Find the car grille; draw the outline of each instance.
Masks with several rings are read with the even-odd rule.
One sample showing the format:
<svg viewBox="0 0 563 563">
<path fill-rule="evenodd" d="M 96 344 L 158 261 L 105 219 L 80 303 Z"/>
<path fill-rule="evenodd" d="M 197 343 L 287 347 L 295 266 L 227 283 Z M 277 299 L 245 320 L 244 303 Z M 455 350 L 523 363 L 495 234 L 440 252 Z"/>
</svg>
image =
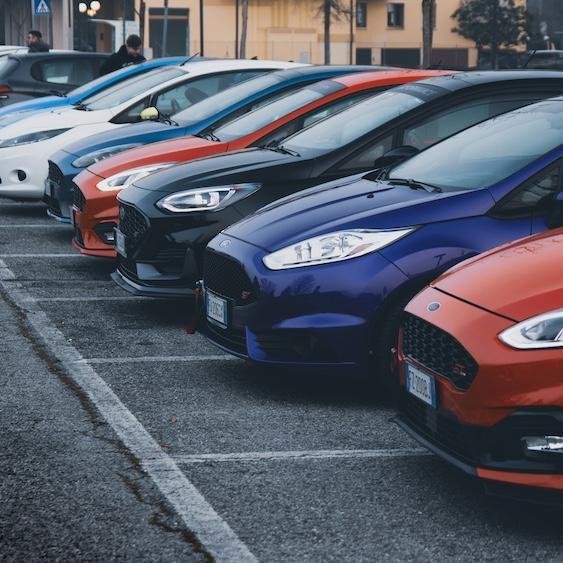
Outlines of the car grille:
<svg viewBox="0 0 563 563">
<path fill-rule="evenodd" d="M 148 230 L 149 227 L 146 218 L 135 208 L 129 205 L 119 204 L 119 230 L 133 242 L 138 242 Z"/>
<path fill-rule="evenodd" d="M 241 306 L 248 305 L 256 301 L 256 293 L 251 281 L 240 264 L 233 260 L 224 256 L 211 251 L 206 251 L 204 260 L 203 277 L 205 287 L 222 296 L 233 300 L 235 304 Z"/>
<path fill-rule="evenodd" d="M 48 176 L 49 180 L 56 184 L 62 184 L 63 175 L 61 170 L 56 164 L 49 160 L 48 163 Z"/>
<path fill-rule="evenodd" d="M 205 331 L 206 329 L 207 336 L 214 342 L 232 352 L 245 356 L 247 356 L 246 334 L 245 329 L 233 329 L 235 328 L 222 329 L 208 322 Z"/>
<path fill-rule="evenodd" d="M 137 270 L 135 261 L 130 259 L 119 256 L 119 260 L 118 265 L 120 271 L 125 275 L 136 280 L 137 278 Z"/>
<path fill-rule="evenodd" d="M 446 332 L 418 317 L 407 313 L 403 322 L 403 348 L 404 354 L 439 375 L 451 381 L 455 387 L 461 390 L 467 390 L 476 376 L 478 369 L 478 364 L 459 342 Z"/>
<path fill-rule="evenodd" d="M 73 183 L 73 204 L 75 207 L 81 211 L 83 211 L 85 206 L 86 199 L 84 195 L 76 184 Z"/>
</svg>

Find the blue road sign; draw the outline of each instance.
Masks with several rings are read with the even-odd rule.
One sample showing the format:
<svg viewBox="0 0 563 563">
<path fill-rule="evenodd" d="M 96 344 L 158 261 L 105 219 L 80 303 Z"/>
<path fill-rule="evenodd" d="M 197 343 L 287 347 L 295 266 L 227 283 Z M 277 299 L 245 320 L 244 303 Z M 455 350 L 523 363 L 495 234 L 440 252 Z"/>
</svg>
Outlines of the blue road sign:
<svg viewBox="0 0 563 563">
<path fill-rule="evenodd" d="M 33 0 L 34 16 L 51 16 L 51 0 Z"/>
</svg>

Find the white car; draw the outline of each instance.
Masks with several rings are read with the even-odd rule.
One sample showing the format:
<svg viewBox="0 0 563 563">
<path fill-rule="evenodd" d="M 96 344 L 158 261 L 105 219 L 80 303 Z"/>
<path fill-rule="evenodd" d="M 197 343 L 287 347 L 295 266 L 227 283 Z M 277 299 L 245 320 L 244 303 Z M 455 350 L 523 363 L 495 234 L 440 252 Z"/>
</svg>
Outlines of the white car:
<svg viewBox="0 0 563 563">
<path fill-rule="evenodd" d="M 241 81 L 269 71 L 304 66 L 294 63 L 275 61 L 241 60 L 200 60 L 187 62 L 182 65 L 158 68 L 120 83 L 84 100 L 80 105 L 26 115 L 16 122 L 0 128 L 0 196 L 18 199 L 42 199 L 48 172 L 48 158 L 56 151 L 70 143 L 100 132 L 118 128 L 139 120 L 141 112 L 148 106 L 156 107 L 161 115 L 170 116 Z"/>
</svg>

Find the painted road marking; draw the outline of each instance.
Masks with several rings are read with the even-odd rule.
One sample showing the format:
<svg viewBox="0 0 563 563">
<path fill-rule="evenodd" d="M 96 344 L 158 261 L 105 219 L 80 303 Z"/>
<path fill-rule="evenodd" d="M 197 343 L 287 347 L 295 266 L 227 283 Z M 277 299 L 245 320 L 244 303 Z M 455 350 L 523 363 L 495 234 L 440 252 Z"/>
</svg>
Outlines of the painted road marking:
<svg viewBox="0 0 563 563">
<path fill-rule="evenodd" d="M 12 254 L 0 254 L 0 259 L 7 258 L 78 258 L 76 257 L 83 258 L 85 257 L 79 253 L 16 253 Z"/>
<path fill-rule="evenodd" d="M 71 229 L 72 227 L 66 224 L 60 224 L 56 223 L 52 224 L 46 223 L 48 224 L 19 224 L 9 225 L 11 224 L 0 225 L 0 229 L 26 228 L 64 228 Z"/>
<path fill-rule="evenodd" d="M 388 458 L 429 456 L 433 454 L 427 450 L 420 448 L 399 448 L 397 449 L 353 450 L 314 450 L 304 451 L 250 452 L 222 454 L 178 455 L 172 456 L 175 462 L 181 464 L 193 464 L 219 462 L 249 462 L 266 461 L 287 460 L 291 461 L 298 460 L 354 459 Z"/>
<path fill-rule="evenodd" d="M 130 452 L 138 459 L 141 466 L 152 479 L 192 533 L 194 533 L 207 551 L 218 562 L 258 562 L 255 557 L 229 526 L 212 507 L 176 464 L 160 447 L 154 439 L 91 366 L 83 361 L 81 354 L 51 322 L 38 303 L 34 301 L 3 260 L 0 260 L 0 284 L 9 300 L 23 312 L 30 326 L 53 356 L 58 360 L 71 379 L 80 387 Z"/>
<path fill-rule="evenodd" d="M 80 361 L 83 363 L 87 363 L 92 365 L 99 364 L 116 364 L 137 363 L 135 362 L 145 363 L 158 362 L 156 363 L 167 362 L 190 362 L 213 361 L 244 361 L 236 357 L 225 354 L 226 355 L 211 355 L 199 356 L 195 355 L 183 356 L 148 356 L 130 357 L 98 358 L 86 358 Z"/>
<path fill-rule="evenodd" d="M 143 300 L 141 301 L 150 302 L 154 299 L 140 296 L 128 295 L 124 295 L 122 296 L 103 296 L 81 297 L 43 297 L 31 298 L 35 301 L 40 302 L 83 302 L 126 301 Z"/>
</svg>

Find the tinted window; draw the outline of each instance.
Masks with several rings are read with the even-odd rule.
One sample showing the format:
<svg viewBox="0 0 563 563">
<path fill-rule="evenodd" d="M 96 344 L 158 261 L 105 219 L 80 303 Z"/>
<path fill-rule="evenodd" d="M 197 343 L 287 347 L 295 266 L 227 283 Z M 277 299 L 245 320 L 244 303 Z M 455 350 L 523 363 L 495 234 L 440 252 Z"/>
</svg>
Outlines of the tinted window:
<svg viewBox="0 0 563 563">
<path fill-rule="evenodd" d="M 4 78 L 10 75 L 11 73 L 19 64 L 17 60 L 7 57 L 2 57 L 0 60 L 0 78 Z"/>
<path fill-rule="evenodd" d="M 32 75 L 36 80 L 53 84 L 61 84 L 80 85 L 90 81 L 97 75 L 95 66 L 92 60 L 88 59 L 60 59 L 54 58 L 34 63 L 31 71 Z"/>
<path fill-rule="evenodd" d="M 392 169 L 388 178 L 412 179 L 438 186 L 446 191 L 467 190 L 476 189 L 490 186 L 508 177 L 551 150 L 563 144 L 563 101 L 546 101 L 522 108 L 496 117 L 474 126 L 451 137 Z"/>
<path fill-rule="evenodd" d="M 83 103 L 93 110 L 112 108 L 124 102 L 172 79 L 183 76 L 189 76 L 186 72 L 176 67 L 169 67 L 152 70 L 140 76 L 136 76 L 117 84 L 113 85 L 101 92 L 86 98 Z"/>
<path fill-rule="evenodd" d="M 120 69 L 113 72 L 97 78 L 73 90 L 68 94 L 71 96 L 82 96 L 87 92 L 93 89 L 95 89 L 111 80 L 113 80 L 112 84 L 107 84 L 100 90 L 97 92 L 107 91 L 108 88 L 117 84 L 136 75 L 139 76 L 149 71 L 151 69 L 140 69 L 135 73 L 132 74 L 130 68 L 123 68 L 125 69 Z"/>
</svg>

